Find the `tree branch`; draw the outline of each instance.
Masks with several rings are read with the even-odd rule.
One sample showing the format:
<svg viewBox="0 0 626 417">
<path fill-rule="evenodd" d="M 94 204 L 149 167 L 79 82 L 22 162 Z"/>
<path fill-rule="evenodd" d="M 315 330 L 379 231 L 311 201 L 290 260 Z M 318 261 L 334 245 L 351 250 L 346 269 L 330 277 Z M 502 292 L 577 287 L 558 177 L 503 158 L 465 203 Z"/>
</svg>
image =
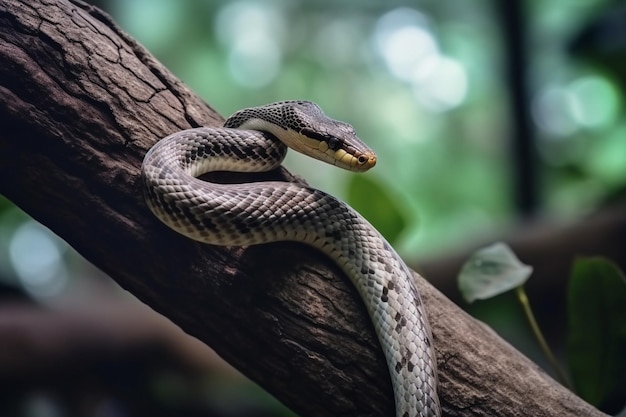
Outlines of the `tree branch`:
<svg viewBox="0 0 626 417">
<path fill-rule="evenodd" d="M 203 125 L 221 125 L 222 118 L 181 83 L 102 12 L 77 0 L 4 0 L 0 6 L 0 162 L 0 192 L 59 235 L 131 293 L 216 350 L 223 357 L 301 415 L 393 416 L 392 392 L 383 357 L 364 308 L 355 291 L 327 258 L 302 245 L 284 243 L 245 248 L 219 248 L 197 244 L 170 231 L 151 215 L 142 198 L 138 171 L 145 152 L 156 140 L 176 130 Z M 418 276 L 433 328 L 439 361 L 442 402 L 447 415 L 597 416 L 601 414 L 559 385 L 482 324 L 469 317 Z M 290 179 L 285 170 L 273 176 Z"/>
</svg>

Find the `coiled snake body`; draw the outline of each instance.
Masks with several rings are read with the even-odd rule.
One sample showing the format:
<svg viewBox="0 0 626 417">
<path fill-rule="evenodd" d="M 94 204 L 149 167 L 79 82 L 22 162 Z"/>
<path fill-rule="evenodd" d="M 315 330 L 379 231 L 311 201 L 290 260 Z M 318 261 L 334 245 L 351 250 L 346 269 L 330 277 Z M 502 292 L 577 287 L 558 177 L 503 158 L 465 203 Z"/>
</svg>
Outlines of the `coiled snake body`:
<svg viewBox="0 0 626 417">
<path fill-rule="evenodd" d="M 364 301 L 384 352 L 393 384 L 397 417 L 439 416 L 436 365 L 430 329 L 412 273 L 385 239 L 361 216 L 346 204 L 319 190 L 297 184 L 282 182 L 260 182 L 241 184 L 219 184 L 202 181 L 194 177 L 210 171 L 260 172 L 270 170 L 281 164 L 286 152 L 286 145 L 332 164 L 355 171 L 363 171 L 375 165 L 376 157 L 356 136 L 350 125 L 328 118 L 315 103 L 303 101 L 286 101 L 238 111 L 227 120 L 223 128 L 196 128 L 175 133 L 159 141 L 146 155 L 142 167 L 142 175 L 147 203 L 154 214 L 169 227 L 190 238 L 210 244 L 231 246 L 260 244 L 275 241 L 298 241 L 312 245 L 332 258 L 349 277 Z"/>
</svg>

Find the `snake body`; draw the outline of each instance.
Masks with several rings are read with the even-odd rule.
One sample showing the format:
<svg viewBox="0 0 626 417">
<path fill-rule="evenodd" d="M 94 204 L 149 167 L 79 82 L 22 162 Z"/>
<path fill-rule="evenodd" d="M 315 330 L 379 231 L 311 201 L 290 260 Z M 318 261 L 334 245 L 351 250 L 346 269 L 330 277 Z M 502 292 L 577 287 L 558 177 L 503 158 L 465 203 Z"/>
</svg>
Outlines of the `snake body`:
<svg viewBox="0 0 626 417">
<path fill-rule="evenodd" d="M 431 333 L 420 297 L 411 272 L 399 256 L 376 229 L 348 205 L 317 189 L 287 182 L 261 182 L 238 184 L 221 184 L 202 181 L 195 177 L 211 171 L 257 172 L 270 170 L 280 165 L 286 153 L 285 143 L 291 147 L 338 166 L 355 171 L 364 171 L 375 164 L 376 156 L 357 137 L 351 125 L 328 118 L 315 103 L 304 101 L 286 101 L 238 111 L 227 120 L 223 128 L 195 128 L 175 133 L 159 141 L 145 156 L 142 171 L 146 200 L 151 211 L 170 228 L 192 239 L 210 244 L 230 246 L 261 244 L 276 241 L 299 241 L 313 246 L 331 257 L 351 280 L 365 303 L 385 355 L 394 390 L 397 417 L 440 416 L 441 411 L 437 394 L 437 373 Z"/>
</svg>

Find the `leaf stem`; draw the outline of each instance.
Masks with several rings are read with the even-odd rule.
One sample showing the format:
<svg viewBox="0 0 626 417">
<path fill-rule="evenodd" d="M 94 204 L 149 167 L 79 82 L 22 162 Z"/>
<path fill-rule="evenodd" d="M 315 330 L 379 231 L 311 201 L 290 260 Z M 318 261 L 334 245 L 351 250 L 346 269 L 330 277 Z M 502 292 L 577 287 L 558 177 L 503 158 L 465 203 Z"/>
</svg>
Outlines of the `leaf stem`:
<svg viewBox="0 0 626 417">
<path fill-rule="evenodd" d="M 533 313 L 526 293 L 523 285 L 521 285 L 516 288 L 516 295 L 523 309 L 533 333 L 535 336 L 544 354 L 550 363 L 560 383 L 572 391 L 574 391 L 568 379 L 556 360 L 556 359 L 546 341 L 540 329 Z"/>
</svg>

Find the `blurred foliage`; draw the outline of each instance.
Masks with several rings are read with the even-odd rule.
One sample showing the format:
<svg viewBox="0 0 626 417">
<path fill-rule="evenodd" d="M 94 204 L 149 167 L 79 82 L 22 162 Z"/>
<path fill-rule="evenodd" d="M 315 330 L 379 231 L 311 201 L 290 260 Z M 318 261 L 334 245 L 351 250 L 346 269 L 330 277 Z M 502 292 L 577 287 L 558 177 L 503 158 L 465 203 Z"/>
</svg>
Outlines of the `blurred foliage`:
<svg viewBox="0 0 626 417">
<path fill-rule="evenodd" d="M 419 222 L 407 222 L 400 241 L 395 242 L 402 253 L 429 256 L 516 222 L 516 209 L 513 204 L 512 174 L 508 89 L 500 73 L 507 54 L 491 2 L 478 0 L 469 2 L 343 1 L 307 1 L 251 0 L 229 1 L 110 0 L 97 2 L 169 68 L 226 116 L 243 107 L 284 99 L 301 98 L 317 101 L 330 116 L 352 123 L 362 138 L 379 154 L 379 164 L 371 174 L 378 182 L 403 192 L 395 197 Z M 575 60 L 566 46 L 610 2 L 599 0 L 560 1 L 528 2 L 529 91 L 532 115 L 539 137 L 536 150 L 540 161 L 540 212 L 566 220 L 584 214 L 624 185 L 626 178 L 626 149 L 620 139 L 624 136 L 623 93 L 615 82 L 588 62 Z M 314 185 L 345 198 L 360 181 L 348 181 L 349 173 L 335 172 L 297 155 L 289 155 L 287 162 Z M 390 208 L 370 220 L 381 229 L 403 210 Z M 352 200 L 358 210 L 368 210 L 357 200 Z"/>
<path fill-rule="evenodd" d="M 284 99 L 305 98 L 318 102 L 330 116 L 353 123 L 362 138 L 380 154 L 377 168 L 369 175 L 399 191 L 400 206 L 410 207 L 418 222 L 408 222 L 398 246 L 401 253 L 427 256 L 461 245 L 516 221 L 516 210 L 512 202 L 510 125 L 507 90 L 500 73 L 507 54 L 490 1 L 455 2 L 352 1 L 200 0 L 101 0 L 96 2 L 172 70 L 225 116 L 243 107 Z M 567 46 L 610 2 L 598 0 L 557 1 L 527 1 L 530 29 L 528 34 L 531 111 L 540 136 L 536 149 L 540 163 L 541 212 L 564 220 L 586 213 L 606 198 L 623 189 L 626 178 L 626 147 L 622 146 L 626 128 L 623 116 L 623 92 L 614 80 L 592 65 L 595 61 L 574 60 Z M 354 181 L 347 181 L 350 174 L 324 168 L 297 155 L 290 155 L 286 165 L 294 167 L 313 184 L 345 199 Z M 402 210 L 393 209 L 370 221 L 381 226 Z M 366 208 L 355 201 L 359 210 Z"/>
<path fill-rule="evenodd" d="M 626 411 L 626 341 L 626 277 L 617 265 L 605 258 L 579 258 L 574 263 L 567 290 L 568 299 L 567 360 L 573 386 L 548 345 L 531 308 L 524 286 L 532 273 L 532 267 L 522 264 L 506 244 L 497 243 L 474 252 L 465 263 L 458 277 L 459 288 L 468 304 L 478 300 L 498 298 L 514 289 L 532 332 L 559 381 L 565 386 L 573 390 L 584 399 L 602 411 L 615 415 L 621 411 Z M 487 323 L 497 328 L 498 324 L 488 319 Z M 513 302 L 509 298 L 505 303 Z"/>
<path fill-rule="evenodd" d="M 516 296 L 534 336 L 556 375 L 560 383 L 569 388 L 568 380 L 557 361 L 539 326 L 532 309 L 525 289 L 525 285 L 533 271 L 532 267 L 521 262 L 507 244 L 499 242 L 475 251 L 465 263 L 462 268 L 457 280 L 459 288 L 466 302 L 471 304 L 475 301 L 493 298 L 515 289 Z"/>
<path fill-rule="evenodd" d="M 392 191 L 385 188 L 369 177 L 361 175 L 357 175 L 352 177 L 348 186 L 347 202 L 354 207 L 359 207 L 360 214 L 371 221 L 375 221 L 378 229 L 393 246 L 405 229 L 408 222 L 406 212 L 400 203 L 394 199 L 394 195 Z"/>
<path fill-rule="evenodd" d="M 601 258 L 582 258 L 575 261 L 568 289 L 568 362 L 576 389 L 580 396 L 593 405 L 608 413 L 614 414 L 623 409 L 626 404 L 626 331 L 626 278 L 621 270 L 613 263 Z"/>
<path fill-rule="evenodd" d="M 357 177 L 290 152 L 285 164 L 313 185 L 350 202 L 387 236 L 405 257 L 438 255 L 515 224 L 519 214 L 514 202 L 512 138 L 513 123 L 510 107 L 510 88 L 504 80 L 503 69 L 512 52 L 505 46 L 493 0 L 447 0 L 412 2 L 400 0 L 293 0 L 93 0 L 188 85 L 225 116 L 241 108 L 286 99 L 300 98 L 317 101 L 329 116 L 352 123 L 361 137 L 379 154 L 376 169 Z M 530 114 L 537 136 L 535 145 L 539 203 L 536 212 L 557 221 L 574 220 L 612 199 L 622 198 L 626 179 L 626 122 L 624 115 L 626 44 L 623 4 L 615 0 L 530 0 L 523 3 L 527 10 L 527 83 Z M 0 281 L 23 288 L 28 295 L 47 302 L 77 285 L 76 275 L 84 274 L 84 261 L 45 228 L 35 224 L 4 199 L 0 198 Z M 499 312 L 492 316 L 507 323 L 499 328 L 523 330 L 506 336 L 510 339 L 527 337 L 522 326 L 511 326 L 518 318 L 506 293 L 489 306 Z"/>
</svg>

